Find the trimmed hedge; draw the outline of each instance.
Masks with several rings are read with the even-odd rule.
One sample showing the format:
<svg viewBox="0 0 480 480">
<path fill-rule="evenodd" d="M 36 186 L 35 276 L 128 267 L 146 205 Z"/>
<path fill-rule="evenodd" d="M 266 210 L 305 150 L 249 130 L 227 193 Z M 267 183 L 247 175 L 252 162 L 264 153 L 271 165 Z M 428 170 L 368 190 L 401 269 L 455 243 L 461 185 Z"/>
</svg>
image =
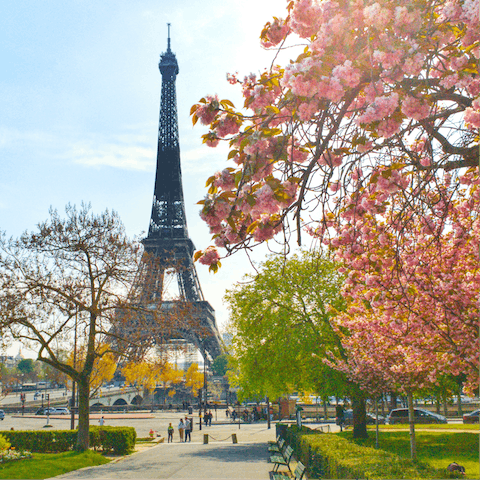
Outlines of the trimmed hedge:
<svg viewBox="0 0 480 480">
<path fill-rule="evenodd" d="M 308 478 L 351 479 L 361 478 L 370 479 L 408 478 L 412 479 L 427 478 L 445 478 L 445 472 L 436 469 L 420 462 L 415 463 L 410 460 L 380 449 L 360 446 L 334 434 L 326 434 L 314 431 L 304 427 L 300 429 L 294 425 L 287 429 L 285 436 L 286 441 L 294 450 L 296 458 L 306 466 Z"/>
<path fill-rule="evenodd" d="M 16 450 L 21 451 L 26 450 L 39 453 L 47 453 L 62 452 L 74 449 L 77 440 L 78 430 L 25 430 L 9 431 L 0 432 L 11 444 Z M 90 426 L 90 446 L 96 450 L 122 455 L 130 453 L 134 449 L 136 437 L 136 430 L 132 427 Z"/>
</svg>

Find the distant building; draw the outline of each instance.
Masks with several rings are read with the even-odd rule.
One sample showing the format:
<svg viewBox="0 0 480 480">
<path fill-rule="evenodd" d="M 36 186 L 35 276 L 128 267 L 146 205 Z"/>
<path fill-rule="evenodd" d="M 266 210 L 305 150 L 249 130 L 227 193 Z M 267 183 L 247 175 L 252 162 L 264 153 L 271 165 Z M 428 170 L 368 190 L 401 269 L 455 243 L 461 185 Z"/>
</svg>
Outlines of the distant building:
<svg viewBox="0 0 480 480">
<path fill-rule="evenodd" d="M 15 357 L 11 355 L 0 355 L 0 363 L 4 365 L 7 368 L 13 368 L 17 366 L 19 359 L 17 362 L 16 357 Z"/>
</svg>

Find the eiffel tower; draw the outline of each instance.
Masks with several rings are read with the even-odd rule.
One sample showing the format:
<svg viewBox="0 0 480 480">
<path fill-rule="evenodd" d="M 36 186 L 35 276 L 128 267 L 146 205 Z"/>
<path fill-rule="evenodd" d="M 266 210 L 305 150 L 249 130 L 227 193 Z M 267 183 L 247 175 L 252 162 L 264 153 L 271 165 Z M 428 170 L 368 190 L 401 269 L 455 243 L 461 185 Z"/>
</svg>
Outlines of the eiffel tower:
<svg viewBox="0 0 480 480">
<path fill-rule="evenodd" d="M 150 223 L 147 237 L 142 241 L 147 256 L 157 261 L 144 262 L 138 276 L 140 282 L 146 282 L 144 300 L 150 303 L 161 303 L 163 309 L 167 311 L 172 308 L 175 302 L 166 301 L 162 298 L 166 272 L 172 272 L 177 282 L 180 301 L 187 303 L 191 308 L 195 322 L 186 321 L 170 335 L 170 340 L 185 340 L 196 347 L 202 354 L 207 364 L 224 351 L 223 344 L 216 325 L 214 310 L 204 297 L 193 261 L 195 247 L 188 235 L 182 182 L 175 83 L 179 70 L 175 54 L 171 51 L 170 40 L 170 24 L 168 24 L 168 44 L 167 51 L 161 55 L 159 65 L 162 81 L 156 172 L 153 202 Z M 143 285 L 136 285 L 141 289 Z"/>
</svg>

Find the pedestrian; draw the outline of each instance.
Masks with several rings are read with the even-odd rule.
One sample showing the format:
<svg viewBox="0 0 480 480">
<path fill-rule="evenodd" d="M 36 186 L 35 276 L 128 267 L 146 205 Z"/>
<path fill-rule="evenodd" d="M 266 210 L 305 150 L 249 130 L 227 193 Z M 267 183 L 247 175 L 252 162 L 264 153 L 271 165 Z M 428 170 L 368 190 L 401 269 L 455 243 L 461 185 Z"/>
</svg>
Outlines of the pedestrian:
<svg viewBox="0 0 480 480">
<path fill-rule="evenodd" d="M 168 443 L 174 442 L 173 441 L 173 439 L 174 429 L 171 422 L 170 422 L 167 430 L 168 436 Z"/>
<path fill-rule="evenodd" d="M 229 416 L 229 410 L 227 407 L 225 413 L 227 419 Z"/>
<path fill-rule="evenodd" d="M 208 413 L 209 426 L 211 426 L 212 422 L 213 415 L 210 409 Z"/>
<path fill-rule="evenodd" d="M 191 423 L 187 416 L 186 418 L 185 416 L 185 442 L 189 441 L 191 441 Z"/>
<path fill-rule="evenodd" d="M 102 426 L 103 426 L 105 422 L 104 417 L 103 415 L 99 420 L 99 425 Z"/>
<path fill-rule="evenodd" d="M 183 442 L 184 440 L 184 435 L 185 425 L 182 418 L 181 418 L 179 423 L 178 426 L 179 435 L 180 437 L 180 441 Z"/>
</svg>

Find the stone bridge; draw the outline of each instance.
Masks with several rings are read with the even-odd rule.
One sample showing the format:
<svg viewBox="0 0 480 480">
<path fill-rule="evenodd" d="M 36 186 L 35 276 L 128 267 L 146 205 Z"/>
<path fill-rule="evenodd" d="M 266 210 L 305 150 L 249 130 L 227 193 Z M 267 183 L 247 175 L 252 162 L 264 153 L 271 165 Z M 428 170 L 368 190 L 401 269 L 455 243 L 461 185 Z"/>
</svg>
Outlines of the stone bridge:
<svg viewBox="0 0 480 480">
<path fill-rule="evenodd" d="M 109 392 L 108 390 L 102 390 L 101 395 L 98 395 L 93 398 L 91 398 L 89 402 L 90 406 L 108 406 L 139 405 L 143 403 L 144 397 L 137 390 L 133 388 L 128 388 L 130 389 L 117 390 L 113 392 Z"/>
</svg>

